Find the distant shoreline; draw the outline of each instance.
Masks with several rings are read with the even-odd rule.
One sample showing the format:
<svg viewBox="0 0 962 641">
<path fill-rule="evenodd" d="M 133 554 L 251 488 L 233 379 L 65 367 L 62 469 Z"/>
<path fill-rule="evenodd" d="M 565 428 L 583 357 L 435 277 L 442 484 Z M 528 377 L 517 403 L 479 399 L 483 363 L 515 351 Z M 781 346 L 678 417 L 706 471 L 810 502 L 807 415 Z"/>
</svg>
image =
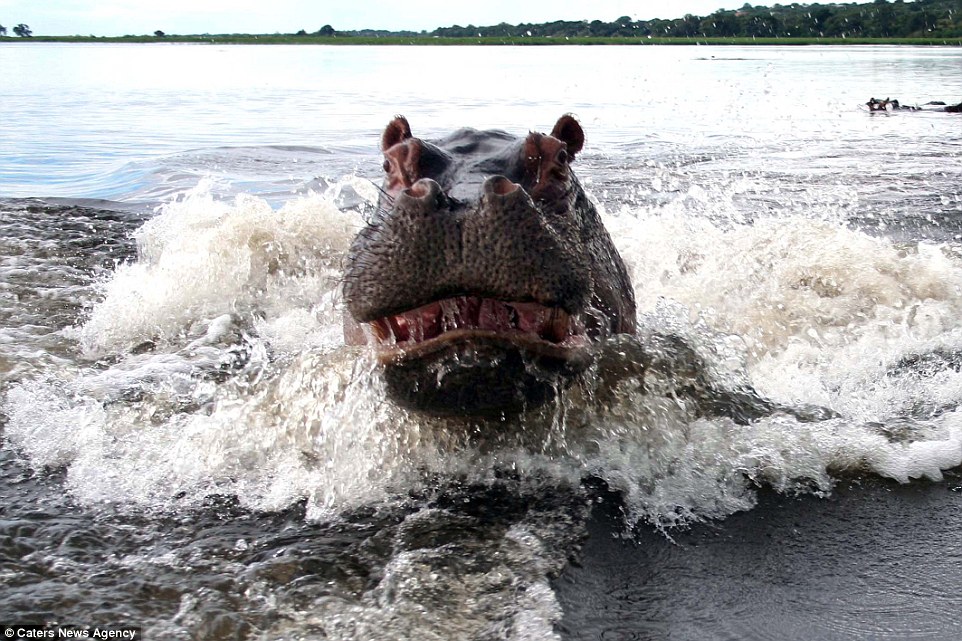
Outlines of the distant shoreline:
<svg viewBox="0 0 962 641">
<path fill-rule="evenodd" d="M 706 37 L 475 37 L 470 38 L 421 36 L 411 37 L 398 36 L 380 37 L 350 36 L 339 37 L 312 35 L 254 34 L 227 34 L 223 35 L 188 35 L 99 37 L 95 36 L 62 36 L 0 37 L 0 44 L 13 42 L 32 43 L 142 43 L 270 45 L 330 45 L 345 46 L 360 45 L 421 46 L 534 46 L 589 45 L 639 46 L 650 45 L 763 45 L 899 45 L 922 46 L 962 46 L 962 37 L 950 38 L 844 38 L 802 37 L 798 38 Z"/>
</svg>

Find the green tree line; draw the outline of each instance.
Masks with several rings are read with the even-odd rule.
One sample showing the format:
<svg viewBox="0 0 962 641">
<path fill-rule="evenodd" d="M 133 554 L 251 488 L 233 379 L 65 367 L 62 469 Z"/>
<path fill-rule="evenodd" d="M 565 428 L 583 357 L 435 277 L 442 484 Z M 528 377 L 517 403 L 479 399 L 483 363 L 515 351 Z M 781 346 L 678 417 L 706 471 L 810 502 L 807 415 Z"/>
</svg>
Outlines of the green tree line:
<svg viewBox="0 0 962 641">
<path fill-rule="evenodd" d="M 875 0 L 869 3 L 780 4 L 764 7 L 747 4 L 736 10 L 719 10 L 707 16 L 688 15 L 674 19 L 633 20 L 627 15 L 612 21 L 560 21 L 512 25 L 505 23 L 492 26 L 456 25 L 419 33 L 365 30 L 334 32 L 329 25 L 325 26 L 326 36 L 406 36 L 415 35 L 441 37 L 644 37 L 648 36 L 701 37 L 806 37 L 867 38 L 962 37 L 962 0 L 916 0 L 912 3 L 901 0 Z"/>
<path fill-rule="evenodd" d="M 719 10 L 707 16 L 688 15 L 673 19 L 634 20 L 626 15 L 608 23 L 601 20 L 511 24 L 503 23 L 491 26 L 457 25 L 422 32 L 378 30 L 337 31 L 330 25 L 324 25 L 319 31 L 309 34 L 303 29 L 293 36 L 350 37 L 383 38 L 394 37 L 477 38 L 626 38 L 663 37 L 686 38 L 710 37 L 733 38 L 962 38 L 962 0 L 875 0 L 865 3 L 802 4 L 798 3 L 755 6 L 747 3 L 735 10 Z M 33 33 L 27 25 L 19 24 L 11 29 L 16 36 L 31 37 Z M 155 31 L 154 36 L 161 39 L 166 36 L 163 31 Z M 7 29 L 0 24 L 0 36 L 7 36 Z"/>
</svg>

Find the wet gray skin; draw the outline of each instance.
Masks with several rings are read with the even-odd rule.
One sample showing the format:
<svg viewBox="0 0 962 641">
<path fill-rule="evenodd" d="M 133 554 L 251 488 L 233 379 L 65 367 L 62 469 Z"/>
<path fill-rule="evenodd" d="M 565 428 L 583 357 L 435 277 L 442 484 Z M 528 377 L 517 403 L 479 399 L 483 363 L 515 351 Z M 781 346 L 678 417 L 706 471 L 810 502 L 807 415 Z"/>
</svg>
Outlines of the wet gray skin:
<svg viewBox="0 0 962 641">
<path fill-rule="evenodd" d="M 610 336 L 635 332 L 635 301 L 625 265 L 570 166 L 584 145 L 584 132 L 573 116 L 561 116 L 549 135 L 532 132 L 522 139 L 502 131 L 459 130 L 433 143 L 413 137 L 407 120 L 397 116 L 384 131 L 381 144 L 386 175 L 377 214 L 356 237 L 349 251 L 343 290 L 348 311 L 346 337 L 349 343 L 375 342 L 391 395 L 401 404 L 440 413 L 477 414 L 512 412 L 541 404 L 592 363 L 592 345 Z"/>
</svg>

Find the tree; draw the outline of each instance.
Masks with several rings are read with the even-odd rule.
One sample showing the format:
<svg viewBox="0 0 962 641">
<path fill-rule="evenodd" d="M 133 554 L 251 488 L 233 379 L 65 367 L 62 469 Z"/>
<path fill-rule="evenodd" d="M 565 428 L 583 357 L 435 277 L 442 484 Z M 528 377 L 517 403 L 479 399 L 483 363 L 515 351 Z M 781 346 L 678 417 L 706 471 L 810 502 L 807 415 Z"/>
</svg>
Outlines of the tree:
<svg viewBox="0 0 962 641">
<path fill-rule="evenodd" d="M 675 28 L 674 35 L 682 37 L 693 37 L 699 35 L 700 23 L 699 18 L 689 13 L 684 15 L 682 19 L 674 21 Z"/>
<path fill-rule="evenodd" d="M 700 31 L 707 36 L 724 37 L 731 37 L 737 35 L 738 31 L 738 23 L 734 14 L 730 12 L 717 11 L 703 19 L 700 24 Z"/>
<path fill-rule="evenodd" d="M 13 28 L 13 32 L 18 36 L 27 38 L 32 36 L 32 32 L 28 25 L 21 23 Z"/>
<path fill-rule="evenodd" d="M 870 23 L 869 36 L 880 37 L 887 37 L 892 35 L 892 28 L 894 21 L 894 10 L 892 5 L 888 4 L 886 0 L 875 0 L 874 4 L 878 7 L 873 11 L 874 15 Z"/>
<path fill-rule="evenodd" d="M 6 36 L 7 34 L 7 28 L 2 25 L 0 25 L 0 37 Z"/>
<path fill-rule="evenodd" d="M 334 29 L 331 25 L 327 24 L 322 27 L 317 33 L 321 36 L 332 36 L 336 35 L 336 31 Z"/>
<path fill-rule="evenodd" d="M 813 11 L 810 11 L 814 27 L 814 31 L 818 33 L 818 35 L 826 35 L 826 25 L 833 14 L 832 10 L 828 7 L 820 7 L 818 8 L 812 7 Z"/>
<path fill-rule="evenodd" d="M 754 15 L 745 20 L 744 35 L 756 37 L 777 37 L 781 32 L 781 21 L 775 16 L 770 14 Z"/>
<path fill-rule="evenodd" d="M 158 38 L 163 38 L 167 34 L 161 30 L 157 30 L 154 32 L 154 36 Z"/>
<path fill-rule="evenodd" d="M 598 20 L 594 20 L 589 23 L 589 32 L 591 36 L 600 37 L 611 37 L 617 26 L 615 25 Z"/>
</svg>

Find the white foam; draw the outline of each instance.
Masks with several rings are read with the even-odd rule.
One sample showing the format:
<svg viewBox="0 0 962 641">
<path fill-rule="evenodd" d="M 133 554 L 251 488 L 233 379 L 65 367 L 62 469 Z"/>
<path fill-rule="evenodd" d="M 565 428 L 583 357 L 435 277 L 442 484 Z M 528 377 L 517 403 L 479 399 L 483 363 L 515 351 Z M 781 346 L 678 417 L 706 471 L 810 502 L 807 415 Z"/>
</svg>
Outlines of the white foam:
<svg viewBox="0 0 962 641">
<path fill-rule="evenodd" d="M 831 405 L 841 411 L 858 411 L 860 418 L 885 416 L 884 408 L 875 397 L 866 407 L 862 394 L 870 385 L 885 384 L 883 372 L 907 354 L 926 353 L 941 347 L 953 350 L 962 347 L 962 265 L 952 247 L 930 243 L 908 246 L 871 236 L 838 223 L 792 216 L 762 220 L 750 225 L 719 224 L 679 213 L 641 212 L 637 219 L 624 216 L 614 220 L 620 248 L 630 265 L 641 311 L 663 308 L 665 299 L 679 304 L 678 321 L 703 324 L 718 333 L 737 337 L 756 386 L 764 392 L 786 399 Z"/>
<path fill-rule="evenodd" d="M 340 276 L 340 260 L 361 221 L 355 214 L 338 211 L 330 197 L 312 196 L 293 201 L 275 211 L 264 200 L 241 194 L 231 203 L 217 201 L 210 195 L 210 183 L 204 183 L 184 198 L 168 205 L 137 232 L 139 260 L 119 266 L 103 287 L 103 298 L 77 333 L 83 347 L 93 354 L 121 352 L 146 340 L 170 341 L 185 332 L 192 322 L 233 313 L 262 315 L 263 327 L 293 325 L 301 341 L 332 323 L 329 298 Z M 305 323 L 304 312 L 320 316 L 314 324 Z M 286 314 L 295 314 L 296 319 L 283 320 Z"/>
</svg>

